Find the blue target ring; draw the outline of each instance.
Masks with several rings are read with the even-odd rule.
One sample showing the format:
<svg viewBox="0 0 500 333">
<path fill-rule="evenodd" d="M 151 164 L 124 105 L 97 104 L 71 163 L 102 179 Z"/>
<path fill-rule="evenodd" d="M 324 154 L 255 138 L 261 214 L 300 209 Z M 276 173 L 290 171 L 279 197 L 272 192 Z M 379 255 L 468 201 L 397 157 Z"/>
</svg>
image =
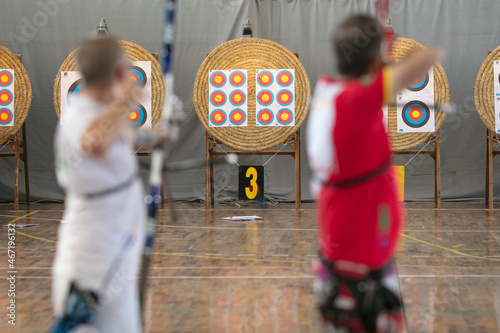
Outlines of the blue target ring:
<svg viewBox="0 0 500 333">
<path fill-rule="evenodd" d="M 402 110 L 402 118 L 406 125 L 412 128 L 419 128 L 424 126 L 429 121 L 430 117 L 430 112 L 428 106 L 424 103 L 420 101 L 411 101 L 404 106 Z"/>
<path fill-rule="evenodd" d="M 146 110 L 143 105 L 139 105 L 133 108 L 132 108 L 129 114 L 129 118 L 128 119 L 130 124 L 135 127 L 142 127 L 145 123 L 147 119 L 147 114 Z"/>
<path fill-rule="evenodd" d="M 146 74 L 143 69 L 137 66 L 132 66 L 132 67 L 129 71 L 129 75 L 131 79 L 132 79 L 139 85 L 143 87 L 145 86 L 147 82 L 147 78 Z"/>
<path fill-rule="evenodd" d="M 429 80 L 429 76 L 428 73 L 425 73 L 421 78 L 420 80 L 416 80 L 408 86 L 408 90 L 415 92 L 423 90 L 428 84 Z"/>
</svg>

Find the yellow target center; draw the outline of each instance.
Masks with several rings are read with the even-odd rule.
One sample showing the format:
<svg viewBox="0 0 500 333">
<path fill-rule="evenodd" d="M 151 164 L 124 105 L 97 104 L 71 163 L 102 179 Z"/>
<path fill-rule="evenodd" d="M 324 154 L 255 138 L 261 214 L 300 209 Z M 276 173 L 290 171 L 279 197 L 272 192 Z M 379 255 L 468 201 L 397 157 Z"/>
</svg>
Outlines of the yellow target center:
<svg viewBox="0 0 500 333">
<path fill-rule="evenodd" d="M 129 117 L 130 117 L 131 120 L 135 120 L 137 117 L 136 113 L 135 112 L 131 112 Z"/>
<path fill-rule="evenodd" d="M 241 100 L 241 96 L 238 94 L 237 93 L 234 97 L 234 99 L 236 102 L 240 102 Z"/>
<path fill-rule="evenodd" d="M 222 101 L 222 96 L 218 95 L 215 96 L 215 101 L 218 102 Z"/>
<path fill-rule="evenodd" d="M 8 100 L 8 96 L 5 94 L 3 94 L 0 98 L 2 101 L 7 101 Z"/>
<path fill-rule="evenodd" d="M 282 100 L 284 101 L 288 101 L 289 98 L 288 95 L 284 94 L 283 96 L 282 94 Z"/>
<path fill-rule="evenodd" d="M 420 114 L 418 111 L 413 111 L 412 114 L 413 118 L 418 118 Z"/>
<path fill-rule="evenodd" d="M 2 120 L 6 120 L 8 117 L 9 116 L 5 113 L 4 113 L 0 115 L 0 117 Z"/>
<path fill-rule="evenodd" d="M 289 81 L 289 80 L 288 76 L 284 75 L 283 75 L 281 79 L 283 83 L 284 81 L 285 83 Z"/>
<path fill-rule="evenodd" d="M 235 76 L 234 80 L 236 83 L 240 83 L 241 81 L 241 77 L 239 76 Z"/>
<path fill-rule="evenodd" d="M 285 121 L 288 120 L 289 116 L 287 113 L 283 113 L 281 117 L 283 121 L 284 119 Z"/>
<path fill-rule="evenodd" d="M 216 76 L 215 81 L 217 83 L 221 83 L 222 82 L 222 78 L 220 76 Z"/>
<path fill-rule="evenodd" d="M 242 114 L 236 113 L 238 114 L 235 114 L 234 118 L 237 122 L 238 121 L 242 118 L 241 115 Z"/>
<path fill-rule="evenodd" d="M 130 76 L 131 80 L 135 82 L 137 81 L 137 78 L 134 76 Z"/>
<path fill-rule="evenodd" d="M 265 114 L 263 114 L 262 118 L 265 122 L 266 121 L 269 119 L 269 116 L 266 112 Z"/>
<path fill-rule="evenodd" d="M 3 82 L 7 82 L 8 80 L 8 76 L 7 75 L 3 75 L 1 78 L 2 83 Z"/>
<path fill-rule="evenodd" d="M 269 82 L 269 76 L 265 75 L 263 76 L 262 77 L 262 81 L 265 83 Z"/>
<path fill-rule="evenodd" d="M 215 120 L 218 122 L 222 120 L 222 116 L 220 114 L 216 114 L 215 116 Z"/>
<path fill-rule="evenodd" d="M 262 100 L 265 102 L 269 101 L 269 96 L 265 94 L 264 96 L 263 94 Z"/>
</svg>

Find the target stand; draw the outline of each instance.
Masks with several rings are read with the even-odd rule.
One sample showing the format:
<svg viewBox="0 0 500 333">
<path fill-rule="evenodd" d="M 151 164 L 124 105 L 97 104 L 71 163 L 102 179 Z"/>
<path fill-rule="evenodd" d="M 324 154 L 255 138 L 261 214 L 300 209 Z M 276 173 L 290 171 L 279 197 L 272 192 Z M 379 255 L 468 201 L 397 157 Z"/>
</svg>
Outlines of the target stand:
<svg viewBox="0 0 500 333">
<path fill-rule="evenodd" d="M 20 162 L 23 162 L 24 169 L 25 189 L 25 193 L 27 206 L 30 206 L 30 194 L 28 164 L 27 139 L 25 121 L 23 121 L 22 125 L 16 133 L 10 134 L 7 141 L 5 144 L 12 149 L 12 152 L 0 152 L 0 157 L 14 157 L 15 161 L 14 188 L 14 210 L 19 211 L 19 188 L 20 166 Z M 16 55 L 14 56 L 22 62 L 22 55 Z M 29 99 L 31 100 L 31 95 Z"/>
<path fill-rule="evenodd" d="M 392 152 L 395 155 L 411 155 L 422 154 L 430 156 L 434 161 L 435 170 L 434 179 L 434 201 L 436 209 L 441 209 L 441 194 L 440 159 L 440 139 L 439 130 L 437 130 L 430 138 L 428 142 L 435 149 L 418 150 L 412 149 L 397 151 Z"/>
<path fill-rule="evenodd" d="M 229 153 L 248 156 L 262 156 L 266 155 L 277 156 L 292 156 L 295 160 L 295 208 L 300 210 L 301 200 L 301 183 L 300 138 L 300 128 L 283 144 L 288 144 L 293 150 L 278 150 L 272 149 L 256 152 L 236 150 L 214 150 L 220 144 L 216 139 L 207 132 L 206 135 L 206 156 L 207 160 L 215 159 L 220 156 L 223 156 Z M 215 203 L 214 180 L 214 172 L 213 163 L 205 166 L 205 197 L 206 209 L 213 208 Z"/>
<path fill-rule="evenodd" d="M 198 72 L 193 91 L 193 101 L 198 116 L 206 131 L 206 158 L 212 160 L 230 153 L 243 156 L 290 156 L 295 159 L 295 208 L 299 209 L 301 205 L 300 127 L 307 115 L 310 92 L 309 78 L 299 59 L 299 55 L 272 41 L 258 38 L 243 38 L 224 42 L 207 55 Z M 287 74 L 294 80 L 285 80 L 280 84 L 276 78 L 276 84 L 291 90 L 287 100 L 294 100 L 294 105 L 285 119 L 293 119 L 288 123 L 276 120 L 278 116 L 261 118 L 279 122 L 281 126 L 263 122 L 257 115 L 267 110 L 262 102 L 258 111 L 257 100 L 261 101 L 259 94 L 265 93 L 267 89 L 273 89 L 273 77 Z M 247 92 L 245 116 L 231 118 L 234 110 L 214 120 L 210 115 L 220 110 L 210 110 L 210 105 L 214 105 L 224 99 L 212 100 L 212 95 L 225 88 L 224 84 L 226 80 L 236 87 L 245 82 L 247 87 L 239 88 Z M 214 176 L 213 165 L 207 165 L 205 171 L 205 202 L 207 210 L 215 205 Z M 234 72 L 247 76 L 244 80 L 231 81 Z M 271 79 L 261 82 L 259 74 L 269 71 Z M 227 89 L 230 102 L 237 106 L 236 102 L 244 99 L 240 98 L 233 102 L 230 98 L 234 93 Z M 289 87 L 285 82 L 294 82 L 294 87 Z M 216 90 L 211 86 L 219 86 L 223 87 Z M 240 126 L 239 120 L 247 125 Z M 211 79 L 219 73 L 219 78 Z M 229 121 L 231 125 L 223 126 Z M 288 125 L 293 121 L 293 125 Z"/>
<path fill-rule="evenodd" d="M 488 128 L 487 131 L 487 138 L 486 161 L 486 176 L 485 199 L 485 204 L 488 209 L 493 209 L 493 160 L 495 156 L 500 154 L 500 150 L 495 150 L 500 144 L 500 138 L 497 134 L 493 132 Z"/>
</svg>

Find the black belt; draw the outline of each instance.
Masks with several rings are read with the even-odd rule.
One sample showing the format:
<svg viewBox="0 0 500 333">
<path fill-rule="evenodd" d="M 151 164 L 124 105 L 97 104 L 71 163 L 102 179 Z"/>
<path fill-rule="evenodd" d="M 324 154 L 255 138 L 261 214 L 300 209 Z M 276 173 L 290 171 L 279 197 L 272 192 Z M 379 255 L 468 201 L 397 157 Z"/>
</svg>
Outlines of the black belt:
<svg viewBox="0 0 500 333">
<path fill-rule="evenodd" d="M 391 158 L 390 160 L 377 169 L 367 174 L 351 180 L 336 182 L 329 181 L 323 183 L 323 186 L 339 189 L 342 188 L 350 187 L 364 183 L 377 177 L 383 174 L 388 170 L 389 170 L 392 164 Z"/>
<path fill-rule="evenodd" d="M 124 190 L 133 184 L 138 178 L 135 174 L 133 176 L 124 182 L 118 185 L 111 188 L 96 192 L 95 193 L 79 194 L 87 199 L 94 199 L 103 197 Z"/>
</svg>

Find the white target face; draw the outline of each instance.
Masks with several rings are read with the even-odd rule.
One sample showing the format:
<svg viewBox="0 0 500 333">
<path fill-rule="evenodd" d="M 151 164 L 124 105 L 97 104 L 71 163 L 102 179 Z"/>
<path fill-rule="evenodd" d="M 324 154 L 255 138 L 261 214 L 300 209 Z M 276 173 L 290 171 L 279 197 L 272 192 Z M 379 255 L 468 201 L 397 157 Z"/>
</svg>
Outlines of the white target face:
<svg viewBox="0 0 500 333">
<path fill-rule="evenodd" d="M 256 71 L 256 126 L 295 126 L 295 69 L 261 69 Z"/>
<path fill-rule="evenodd" d="M 10 127 L 14 126 L 14 106 L 15 102 L 14 81 L 14 70 L 10 69 L 0 69 L 0 127 Z"/>
<path fill-rule="evenodd" d="M 398 133 L 427 132 L 435 132 L 434 84 L 434 78 L 433 67 L 427 73 L 413 81 L 406 89 L 398 93 L 397 98 L 397 119 Z"/>
<path fill-rule="evenodd" d="M 247 117 L 248 109 L 247 104 L 248 100 L 247 81 L 247 70 L 241 70 L 235 69 L 233 70 L 209 70 L 209 77 L 209 127 L 238 127 L 247 126 Z"/>
<path fill-rule="evenodd" d="M 132 61 L 128 75 L 137 84 L 144 88 L 144 98 L 140 100 L 138 105 L 130 110 L 128 118 L 130 125 L 137 128 L 142 127 L 147 128 L 151 128 L 152 115 L 151 102 L 151 61 Z M 84 93 L 85 89 L 84 82 L 81 73 L 77 71 L 69 71 L 65 72 L 61 72 L 60 99 L 60 116 L 61 124 L 64 124 L 64 116 L 68 109 L 71 105 L 73 100 L 78 96 Z"/>
<path fill-rule="evenodd" d="M 496 60 L 495 60 L 493 65 L 494 69 L 494 83 L 495 113 L 495 129 L 496 133 L 500 133 L 500 61 Z"/>
</svg>

